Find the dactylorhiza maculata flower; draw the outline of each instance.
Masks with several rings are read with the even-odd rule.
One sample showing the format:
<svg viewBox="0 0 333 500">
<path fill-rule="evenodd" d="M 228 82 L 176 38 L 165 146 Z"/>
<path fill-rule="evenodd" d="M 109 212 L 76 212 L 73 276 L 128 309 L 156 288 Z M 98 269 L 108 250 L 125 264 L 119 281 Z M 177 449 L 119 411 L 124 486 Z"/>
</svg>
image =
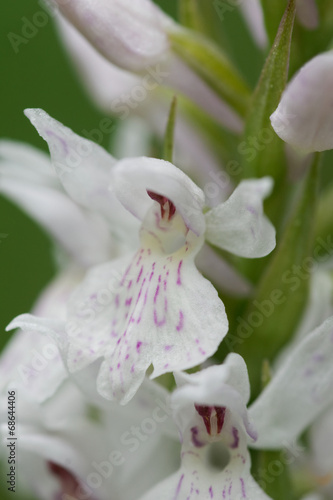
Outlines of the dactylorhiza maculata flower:
<svg viewBox="0 0 333 500">
<path fill-rule="evenodd" d="M 131 399 L 141 384 L 150 365 L 154 366 L 152 378 L 176 370 L 182 370 L 198 365 L 214 354 L 227 332 L 228 323 L 223 304 L 211 283 L 202 277 L 196 268 L 194 260 L 205 240 L 228 251 L 244 257 L 259 257 L 267 254 L 275 247 L 275 230 L 263 213 L 263 200 L 273 187 L 269 178 L 242 182 L 227 201 L 204 213 L 205 195 L 184 173 L 168 162 L 149 158 L 135 158 L 122 160 L 112 166 L 113 162 L 102 149 L 77 136 L 40 110 L 27 110 L 27 114 L 39 132 L 48 142 L 54 167 L 61 173 L 68 192 L 82 205 L 95 205 L 96 210 L 106 214 L 110 208 L 109 199 L 115 196 L 130 213 L 141 221 L 139 249 L 133 254 L 92 269 L 69 302 L 67 320 L 55 322 L 24 315 L 16 319 L 10 326 L 41 330 L 50 333 L 58 342 L 69 371 L 76 372 L 97 360 L 103 358 L 97 379 L 97 391 L 108 399 L 115 399 L 125 403 Z M 85 152 L 89 150 L 89 163 L 86 157 L 71 169 L 70 162 L 74 152 Z M 111 167 L 109 180 L 106 186 L 104 176 L 106 167 Z M 112 193 L 108 194 L 107 185 L 111 187 Z"/>
</svg>

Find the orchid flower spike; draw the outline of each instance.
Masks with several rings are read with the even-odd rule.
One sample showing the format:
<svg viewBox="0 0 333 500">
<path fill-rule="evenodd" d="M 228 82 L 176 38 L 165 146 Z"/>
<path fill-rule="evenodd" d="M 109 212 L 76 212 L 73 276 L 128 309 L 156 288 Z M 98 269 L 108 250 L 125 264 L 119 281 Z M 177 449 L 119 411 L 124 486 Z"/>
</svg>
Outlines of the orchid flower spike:
<svg viewBox="0 0 333 500">
<path fill-rule="evenodd" d="M 227 358 L 223 365 L 213 366 L 192 375 L 177 373 L 176 377 L 179 388 L 172 394 L 172 406 L 175 420 L 181 435 L 182 448 L 180 469 L 144 495 L 140 500 L 153 500 L 157 498 L 164 500 L 180 500 L 195 499 L 210 500 L 216 498 L 242 498 L 250 500 L 265 500 L 269 498 L 253 479 L 250 472 L 251 460 L 247 444 L 256 440 L 256 433 L 248 417 L 246 406 L 250 393 L 249 381 L 245 362 L 239 355 L 232 353 Z"/>
<path fill-rule="evenodd" d="M 281 139 L 298 149 L 308 153 L 333 149 L 333 120 L 331 109 L 333 102 L 333 51 L 329 51 L 315 57 L 304 65 L 289 84 L 283 94 L 279 106 L 271 116 L 271 122 L 274 129 Z"/>
<path fill-rule="evenodd" d="M 270 252 L 275 247 L 275 230 L 263 213 L 263 200 L 270 192 L 273 183 L 267 178 L 242 182 L 227 201 L 203 214 L 205 194 L 178 168 L 166 161 L 143 157 L 121 160 L 112 166 L 109 179 L 111 186 L 110 199 L 117 198 L 125 209 L 141 222 L 139 247 L 136 253 L 93 268 L 69 301 L 66 325 L 59 324 L 55 330 L 46 321 L 23 315 L 13 322 L 11 327 L 19 326 L 48 332 L 57 338 L 70 372 L 75 372 L 103 357 L 97 380 L 98 393 L 111 400 L 116 399 L 124 404 L 131 399 L 141 384 L 150 365 L 154 367 L 152 378 L 176 370 L 185 370 L 201 363 L 214 354 L 227 332 L 228 324 L 224 306 L 212 284 L 198 272 L 194 260 L 205 240 L 236 254 L 247 257 L 260 257 Z M 86 167 L 84 162 L 64 174 L 68 192 L 80 199 L 82 204 L 96 203 L 105 214 L 110 207 L 103 177 L 100 187 L 97 173 L 107 161 L 107 154 L 98 148 L 95 160 L 95 170 Z M 49 144 L 53 163 L 63 166 L 67 164 L 75 147 L 78 152 L 81 139 L 44 113 L 30 110 L 29 115 L 34 125 Z M 94 156 L 94 146 L 89 149 L 91 162 Z"/>
</svg>

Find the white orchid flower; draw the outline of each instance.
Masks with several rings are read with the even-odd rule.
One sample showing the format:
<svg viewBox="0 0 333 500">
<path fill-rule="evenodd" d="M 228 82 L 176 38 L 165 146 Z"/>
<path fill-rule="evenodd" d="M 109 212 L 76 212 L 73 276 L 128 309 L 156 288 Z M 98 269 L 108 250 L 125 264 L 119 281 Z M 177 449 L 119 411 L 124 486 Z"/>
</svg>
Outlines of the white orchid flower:
<svg viewBox="0 0 333 500">
<path fill-rule="evenodd" d="M 271 116 L 271 122 L 274 129 L 281 139 L 296 148 L 308 153 L 333 149 L 333 119 L 330 111 L 333 100 L 332 88 L 333 84 L 333 51 L 329 51 L 315 57 L 305 64 L 288 85 L 282 96 L 279 106 Z"/>
<path fill-rule="evenodd" d="M 242 498 L 250 500 L 268 499 L 269 498 L 255 482 L 250 473 L 251 461 L 247 443 L 256 440 L 256 432 L 249 420 L 246 405 L 251 394 L 245 361 L 238 354 L 230 354 L 223 365 L 213 366 L 192 375 L 178 374 L 176 378 L 180 386 L 172 395 L 172 406 L 175 420 L 180 431 L 182 446 L 180 470 L 141 497 L 141 500 L 152 500 L 158 498 L 162 500 L 185 500 L 189 498 L 207 500 L 218 498 Z"/>
<path fill-rule="evenodd" d="M 262 393 L 249 409 L 245 408 L 251 393 L 245 361 L 238 354 L 230 354 L 222 365 L 213 366 L 194 374 L 175 374 L 179 387 L 173 394 L 171 399 L 174 418 L 180 431 L 182 446 L 180 470 L 157 485 L 139 500 L 151 500 L 158 497 L 164 500 L 185 500 L 189 498 L 207 499 L 218 498 L 242 498 L 250 500 L 267 499 L 267 495 L 258 486 L 250 474 L 251 461 L 247 446 L 259 449 L 292 449 L 301 433 L 329 406 L 333 399 L 331 388 L 333 377 L 331 358 L 333 351 L 333 316 L 309 335 L 285 361 Z"/>
<path fill-rule="evenodd" d="M 267 178 L 242 182 L 227 201 L 204 214 L 204 193 L 182 172 L 173 165 L 162 160 L 147 158 L 124 159 L 114 165 L 104 150 L 80 138 L 41 111 L 29 110 L 28 114 L 39 132 L 49 143 L 53 164 L 60 173 L 64 186 L 74 199 L 82 205 L 94 207 L 107 218 L 115 219 L 117 215 L 111 202 L 115 196 L 128 211 L 141 221 L 139 250 L 132 256 L 119 259 L 91 270 L 69 303 L 66 325 L 22 315 L 9 328 L 20 327 L 50 332 L 57 338 L 70 372 L 76 372 L 100 358 L 104 358 L 97 380 L 98 392 L 107 398 L 120 400 L 123 404 L 131 399 L 142 382 L 149 365 L 154 365 L 153 377 L 175 370 L 187 369 L 202 362 L 214 353 L 227 332 L 228 324 L 223 304 L 214 288 L 196 269 L 194 259 L 205 240 L 243 257 L 260 257 L 270 252 L 275 247 L 275 230 L 263 213 L 263 199 L 271 192 L 272 182 Z M 104 176 L 107 166 L 112 167 L 107 185 Z M 110 182 L 113 194 L 106 190 Z M 76 164 L 70 165 L 74 156 Z"/>
</svg>

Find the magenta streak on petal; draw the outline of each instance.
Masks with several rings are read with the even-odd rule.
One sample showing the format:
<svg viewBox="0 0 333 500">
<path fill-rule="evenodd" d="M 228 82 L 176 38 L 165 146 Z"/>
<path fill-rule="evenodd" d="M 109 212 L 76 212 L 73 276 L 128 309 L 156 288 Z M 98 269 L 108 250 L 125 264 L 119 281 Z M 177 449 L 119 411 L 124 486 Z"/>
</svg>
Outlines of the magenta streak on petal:
<svg viewBox="0 0 333 500">
<path fill-rule="evenodd" d="M 142 255 L 140 255 L 136 263 L 137 267 L 139 265 L 142 259 Z"/>
<path fill-rule="evenodd" d="M 125 301 L 125 306 L 130 306 L 132 301 L 132 297 L 130 298 Z"/>
<path fill-rule="evenodd" d="M 205 446 L 205 443 L 201 442 L 198 438 L 199 431 L 197 427 L 195 426 L 190 429 L 192 434 L 191 439 L 194 445 L 195 446 L 200 448 L 201 447 Z"/>
<path fill-rule="evenodd" d="M 224 487 L 222 495 L 225 500 L 226 497 L 226 492 Z"/>
<path fill-rule="evenodd" d="M 127 354 L 125 358 L 126 361 L 129 357 L 129 354 Z"/>
<path fill-rule="evenodd" d="M 226 408 L 224 407 L 215 407 L 217 422 L 217 433 L 219 434 L 221 431 L 223 427 L 224 423 Z"/>
<path fill-rule="evenodd" d="M 146 279 L 145 277 L 142 282 L 140 290 L 137 298 L 136 305 L 137 305 L 141 296 L 143 287 L 145 283 Z"/>
<path fill-rule="evenodd" d="M 132 264 L 130 264 L 127 268 L 121 280 L 120 284 L 121 286 L 123 285 L 128 274 L 131 268 Z"/>
<path fill-rule="evenodd" d="M 159 292 L 160 288 L 158 284 L 157 286 L 154 297 L 154 304 L 156 304 L 157 299 Z"/>
<path fill-rule="evenodd" d="M 131 369 L 131 373 L 134 373 L 134 365 L 132 365 Z"/>
<path fill-rule="evenodd" d="M 239 444 L 239 435 L 238 431 L 234 426 L 232 429 L 232 434 L 234 438 L 234 442 L 229 446 L 233 449 L 237 448 Z"/>
<path fill-rule="evenodd" d="M 164 351 L 168 351 L 171 350 L 173 346 L 169 345 L 166 345 L 164 349 L 166 350 Z"/>
<path fill-rule="evenodd" d="M 69 152 L 68 146 L 64 139 L 63 139 L 56 134 L 52 131 L 50 130 L 46 130 L 46 134 L 49 136 L 52 136 L 59 140 L 63 148 L 65 153 L 68 154 Z"/>
<path fill-rule="evenodd" d="M 181 279 L 181 273 L 180 275 L 182 264 L 183 264 L 183 260 L 180 260 L 177 271 L 177 285 L 181 285 L 182 284 Z"/>
<path fill-rule="evenodd" d="M 136 282 L 138 283 L 140 280 L 141 276 L 143 272 L 143 267 L 142 265 L 138 276 Z"/>
<path fill-rule="evenodd" d="M 184 478 L 184 474 L 183 473 L 179 481 L 176 489 L 175 496 L 174 495 L 173 500 L 177 500 L 178 496 L 180 492 L 181 486 Z"/>
<path fill-rule="evenodd" d="M 164 325 L 166 323 L 166 319 L 165 317 L 161 320 L 159 321 L 157 317 L 157 313 L 155 308 L 154 311 L 154 319 L 155 325 L 159 327 Z"/>
<path fill-rule="evenodd" d="M 138 341 L 136 345 L 136 349 L 139 354 L 140 352 L 140 350 L 142 343 L 141 341 Z"/>
<path fill-rule="evenodd" d="M 212 487 L 211 485 L 209 489 L 210 497 L 213 498 L 214 497 Z"/>
<path fill-rule="evenodd" d="M 257 210 L 253 207 L 252 206 L 248 206 L 246 207 L 248 211 L 252 214 L 256 216 L 258 216 L 258 214 Z"/>
<path fill-rule="evenodd" d="M 147 300 L 148 293 L 149 289 L 147 287 L 145 294 L 144 300 L 139 316 L 137 320 L 137 324 L 139 324 L 141 322 L 143 310 L 144 310 Z"/>
<path fill-rule="evenodd" d="M 240 478 L 240 480 L 242 491 L 242 497 L 245 498 L 246 498 L 245 486 L 243 478 Z"/>
<path fill-rule="evenodd" d="M 177 326 L 176 325 L 176 329 L 178 332 L 183 329 L 184 323 L 184 316 L 182 311 L 180 309 L 179 314 L 179 322 Z"/>
<path fill-rule="evenodd" d="M 232 485 L 232 484 L 231 482 L 228 490 L 229 497 L 231 495 Z"/>
<path fill-rule="evenodd" d="M 132 280 L 130 280 L 128 284 L 128 288 L 127 286 L 128 290 L 131 288 L 132 284 Z"/>
</svg>

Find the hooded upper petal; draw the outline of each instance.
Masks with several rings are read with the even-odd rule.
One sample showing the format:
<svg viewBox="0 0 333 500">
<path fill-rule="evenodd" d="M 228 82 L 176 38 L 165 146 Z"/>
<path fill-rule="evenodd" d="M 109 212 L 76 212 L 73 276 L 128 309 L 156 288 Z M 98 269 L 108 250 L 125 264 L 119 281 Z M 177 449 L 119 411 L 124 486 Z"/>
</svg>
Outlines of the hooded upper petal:
<svg viewBox="0 0 333 500">
<path fill-rule="evenodd" d="M 274 248 L 276 243 L 275 238 L 275 229 L 267 217 L 263 214 L 263 200 L 271 193 L 272 187 L 272 179 L 267 177 L 256 180 L 250 180 L 242 181 L 236 188 L 228 200 L 209 211 L 205 214 L 206 222 L 206 239 L 211 243 L 230 252 L 240 256 L 249 258 L 262 257 L 271 252 Z"/>
<path fill-rule="evenodd" d="M 275 131 L 284 141 L 301 150 L 309 152 L 329 150 L 333 148 L 333 117 L 331 111 L 333 103 L 333 50 L 315 57 L 305 64 L 288 85 L 282 96 L 279 106 L 271 116 L 271 122 Z"/>
<path fill-rule="evenodd" d="M 248 412 L 255 423 L 258 431 L 258 440 L 254 446 L 275 449 L 294 441 L 309 424 L 333 402 L 332 386 L 333 376 L 332 358 L 333 354 L 333 317 L 330 317 L 303 340 L 291 353 L 280 366 L 269 384 L 253 404 Z"/>
<path fill-rule="evenodd" d="M 151 0 L 137 0 L 133 2 L 129 0 L 98 0 L 93 4 L 86 0 L 77 0 L 73 2 L 66 2 L 55 0 L 55 2 L 64 16 L 74 24 L 83 35 L 87 37 L 94 47 L 109 60 L 122 68 L 134 71 L 140 70 L 157 61 L 167 52 L 169 46 L 164 26 L 172 22 Z"/>
<path fill-rule="evenodd" d="M 205 197 L 201 189 L 196 186 L 186 174 L 169 162 L 163 160 L 152 158 L 142 157 L 140 158 L 130 158 L 119 161 L 112 171 L 112 181 L 111 188 L 126 209 L 141 220 L 144 218 L 148 210 L 152 205 L 152 199 L 147 195 L 147 191 L 162 195 L 173 203 L 189 229 L 199 236 L 204 232 L 205 224 L 204 217 L 202 213 Z"/>
</svg>

